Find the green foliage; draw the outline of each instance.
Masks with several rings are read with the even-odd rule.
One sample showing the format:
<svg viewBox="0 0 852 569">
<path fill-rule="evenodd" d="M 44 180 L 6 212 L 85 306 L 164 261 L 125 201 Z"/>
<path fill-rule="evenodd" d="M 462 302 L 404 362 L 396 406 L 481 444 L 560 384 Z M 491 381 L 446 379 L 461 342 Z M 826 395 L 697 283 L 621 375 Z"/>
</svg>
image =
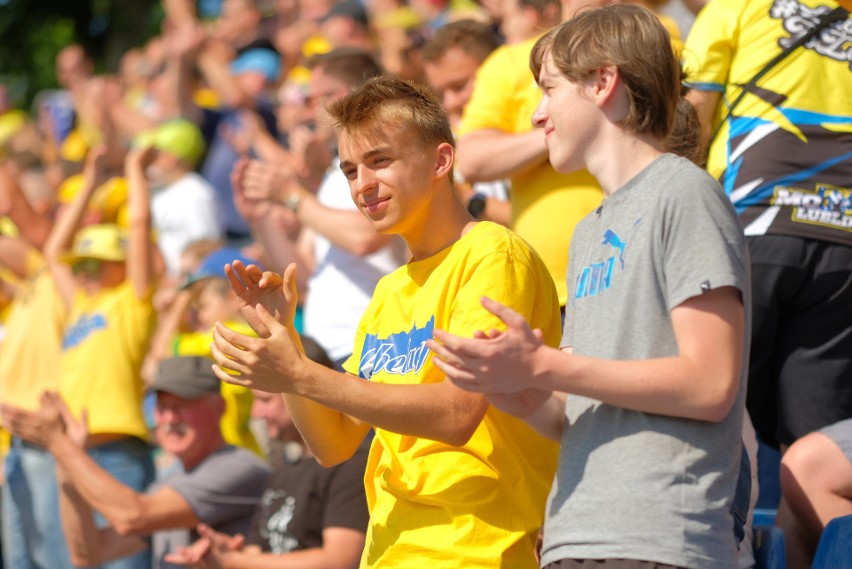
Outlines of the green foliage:
<svg viewBox="0 0 852 569">
<path fill-rule="evenodd" d="M 140 45 L 158 32 L 162 11 L 157 0 L 0 0 L 0 81 L 9 87 L 13 103 L 20 108 L 27 108 L 35 94 L 42 89 L 57 87 L 54 63 L 56 55 L 61 48 L 71 43 L 80 43 L 92 57 L 97 71 L 114 72 L 122 52 L 135 45 Z"/>
</svg>

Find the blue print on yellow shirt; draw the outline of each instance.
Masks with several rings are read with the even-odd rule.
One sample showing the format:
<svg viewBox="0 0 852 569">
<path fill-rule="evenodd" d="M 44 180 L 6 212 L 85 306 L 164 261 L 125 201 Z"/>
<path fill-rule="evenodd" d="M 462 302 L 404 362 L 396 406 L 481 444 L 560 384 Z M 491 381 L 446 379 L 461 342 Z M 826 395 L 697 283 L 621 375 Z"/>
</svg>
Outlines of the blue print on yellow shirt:
<svg viewBox="0 0 852 569">
<path fill-rule="evenodd" d="M 100 313 L 82 315 L 73 325 L 68 328 L 63 339 L 62 349 L 65 350 L 72 348 L 80 344 L 89 336 L 96 331 L 107 327 L 107 321 L 104 315 Z"/>
<path fill-rule="evenodd" d="M 359 366 L 359 377 L 369 380 L 376 374 L 382 372 L 399 375 L 411 373 L 417 373 L 422 369 L 429 352 L 425 342 L 433 336 L 435 318 L 433 315 L 428 322 L 421 328 L 414 326 L 410 331 L 391 334 L 386 338 L 379 338 L 378 335 L 366 334 Z"/>
</svg>

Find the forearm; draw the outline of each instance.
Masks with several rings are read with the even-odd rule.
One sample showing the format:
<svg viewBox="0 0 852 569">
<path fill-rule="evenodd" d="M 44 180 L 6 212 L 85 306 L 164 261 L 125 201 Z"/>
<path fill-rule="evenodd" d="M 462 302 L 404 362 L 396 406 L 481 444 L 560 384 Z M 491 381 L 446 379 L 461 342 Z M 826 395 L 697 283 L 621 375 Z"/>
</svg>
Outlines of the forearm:
<svg viewBox="0 0 852 569">
<path fill-rule="evenodd" d="M 131 159 L 126 168 L 126 173 L 129 191 L 128 206 L 129 228 L 128 232 L 127 277 L 133 284 L 138 297 L 142 298 L 149 293 L 154 277 L 153 254 L 153 245 L 150 234 L 151 220 L 149 186 L 144 174 L 143 165 Z"/>
<path fill-rule="evenodd" d="M 138 519 L 141 508 L 141 495 L 119 482 L 100 466 L 79 447 L 63 434 L 55 438 L 51 443 L 49 449 L 59 466 L 63 470 L 66 482 L 71 484 L 79 495 L 89 507 L 104 516 L 115 529 L 130 527 L 133 521 Z"/>
<path fill-rule="evenodd" d="M 729 369 L 698 365 L 688 357 L 681 356 L 643 360 L 609 360 L 569 354 L 545 347 L 538 360 L 536 375 L 544 388 L 592 398 L 614 406 L 641 412 L 698 420 L 715 422 L 723 420 L 733 405 L 739 384 L 739 369 Z"/>
<path fill-rule="evenodd" d="M 297 267 L 296 276 L 296 284 L 298 293 L 300 297 L 305 293 L 307 280 L 313 272 L 313 264 L 301 254 L 297 245 L 285 235 L 268 215 L 262 218 L 251 221 L 252 232 L 271 261 L 275 271 L 283 272 L 290 263 L 295 263 Z"/>
<path fill-rule="evenodd" d="M 548 153 L 543 132 L 540 128 L 525 133 L 512 134 L 494 130 L 485 130 L 472 132 L 461 137 L 458 142 L 457 165 L 465 180 L 470 183 L 497 180 L 516 176 L 547 162 Z"/>
<path fill-rule="evenodd" d="M 523 419 L 526 423 L 542 436 L 560 443 L 564 426 L 566 394 L 554 392 L 544 403 L 544 404 L 531 414 Z"/>
<path fill-rule="evenodd" d="M 92 509 L 70 481 L 66 480 L 63 469 L 59 469 L 60 503 L 61 522 L 72 562 L 75 566 L 81 567 L 98 566 L 110 560 L 144 550 L 148 546 L 143 539 L 133 536 L 118 536 L 112 527 L 101 529 L 97 527 Z"/>
<path fill-rule="evenodd" d="M 228 107 L 233 108 L 250 107 L 250 100 L 242 91 L 239 87 L 228 69 L 228 63 L 219 59 L 216 55 L 202 51 L 197 60 L 198 66 L 207 82 L 217 93 L 222 99 L 223 104 Z"/>
<path fill-rule="evenodd" d="M 340 210 L 329 208 L 321 204 L 313 194 L 305 192 L 298 209 L 298 218 L 305 224 L 309 226 L 317 233 L 322 235 L 337 247 L 357 256 L 364 256 L 376 251 L 388 243 L 392 237 L 377 233 L 366 218 L 359 211 L 349 210 Z"/>
<path fill-rule="evenodd" d="M 400 434 L 439 441 L 454 446 L 461 446 L 468 441 L 484 416 L 488 404 L 483 395 L 465 392 L 447 382 L 412 385 L 383 384 L 363 380 L 352 375 L 334 371 L 312 362 L 306 362 L 309 370 L 302 380 L 294 382 L 291 394 L 287 400 L 289 409 L 290 399 L 295 395 L 336 411 L 342 416 L 335 418 L 334 414 L 319 414 L 311 407 L 301 406 L 297 412 L 311 413 L 310 424 L 299 425 L 299 417 L 293 415 L 307 441 L 308 429 L 322 429 L 328 419 L 332 429 L 351 435 L 359 427 L 362 439 L 365 430 L 358 422 Z M 330 442 L 334 435 L 326 433 Z"/>
<path fill-rule="evenodd" d="M 82 219 L 89 202 L 97 186 L 97 181 L 93 176 L 85 175 L 81 190 L 71 203 L 63 210 L 46 241 L 44 248 L 45 259 L 51 262 L 56 262 L 60 254 L 69 247 L 79 224 Z"/>
</svg>

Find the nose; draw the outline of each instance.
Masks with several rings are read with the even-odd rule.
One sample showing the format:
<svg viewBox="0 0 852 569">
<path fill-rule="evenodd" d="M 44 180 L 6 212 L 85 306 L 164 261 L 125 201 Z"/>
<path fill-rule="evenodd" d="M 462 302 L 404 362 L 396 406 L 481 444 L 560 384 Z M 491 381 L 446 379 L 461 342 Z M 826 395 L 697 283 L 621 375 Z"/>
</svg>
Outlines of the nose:
<svg viewBox="0 0 852 569">
<path fill-rule="evenodd" d="M 541 100 L 538 105 L 531 118 L 533 126 L 537 128 L 543 128 L 548 118 L 546 107 L 547 107 L 547 96 L 543 95 Z"/>
<path fill-rule="evenodd" d="M 357 173 L 353 185 L 353 194 L 356 195 L 370 191 L 376 184 L 376 179 L 375 172 L 370 168 L 363 164 L 357 166 Z"/>
</svg>

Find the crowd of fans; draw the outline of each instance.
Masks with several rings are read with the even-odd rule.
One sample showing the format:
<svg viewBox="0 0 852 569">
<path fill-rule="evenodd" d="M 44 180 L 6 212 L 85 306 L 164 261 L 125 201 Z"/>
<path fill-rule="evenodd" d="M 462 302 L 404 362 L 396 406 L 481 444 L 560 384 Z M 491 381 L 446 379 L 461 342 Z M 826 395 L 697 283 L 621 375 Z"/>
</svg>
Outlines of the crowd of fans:
<svg viewBox="0 0 852 569">
<path fill-rule="evenodd" d="M 221 380 L 228 359 L 254 371 L 265 355 L 244 362 L 223 349 L 246 349 L 271 332 L 251 303 L 260 283 L 272 283 L 300 302 L 273 316 L 299 331 L 298 350 L 320 366 L 369 378 L 384 364 L 362 321 L 394 311 L 374 305 L 379 280 L 419 257 L 440 215 L 420 229 L 381 232 L 350 195 L 361 167 L 340 150 L 357 148 L 338 103 L 368 81 L 391 77 L 428 86 L 442 106 L 456 149 L 439 187 L 472 218 L 510 227 L 535 251 L 532 275 L 550 277 L 554 298 L 532 286 L 537 308 L 522 313 L 549 346 L 558 347 L 558 315 L 567 320 L 561 346 L 592 354 L 613 338 L 571 328 L 575 300 L 607 289 L 614 264 L 630 259 L 629 243 L 610 231 L 602 244 L 616 252 L 610 264 L 573 274 L 568 253 L 575 227 L 613 198 L 607 183 L 625 163 L 557 161 L 542 131 L 549 119 L 540 108 L 547 48 L 560 37 L 544 33 L 611 2 L 604 0 L 278 0 L 221 0 L 217 16 L 200 20 L 193 0 L 164 0 L 161 33 L 123 55 L 117 71 L 98 75 L 81 45 L 66 45 L 55 58 L 58 89 L 38 93 L 29 112 L 11 108 L 0 84 L 0 391 L 4 461 L 2 544 L 5 567 L 340 567 L 373 566 L 378 546 L 429 557 L 394 528 L 397 550 L 370 521 L 384 506 L 367 471 L 405 478 L 414 472 L 388 464 L 381 448 L 404 447 L 411 464 L 436 451 L 420 438 L 466 445 L 435 430 L 435 436 L 389 438 L 383 422 L 360 421 L 349 453 L 317 450 L 318 440 L 302 427 L 306 409 L 268 391 Z M 789 567 L 808 567 L 821 530 L 831 518 L 852 513 L 852 165 L 849 157 L 852 75 L 838 42 L 849 41 L 850 19 L 830 0 L 637 0 L 668 32 L 669 45 L 687 72 L 677 116 L 622 119 L 718 178 L 735 205 L 750 255 L 732 259 L 751 279 L 715 265 L 702 295 L 727 284 L 738 289 L 746 308 L 743 375 L 726 394 L 729 405 L 717 413 L 659 407 L 677 399 L 623 405 L 640 416 L 629 428 L 696 442 L 705 423 L 722 424 L 744 444 L 700 447 L 713 461 L 734 463 L 727 495 L 714 498 L 731 509 L 731 535 L 743 540 L 735 564 L 752 567 L 749 517 L 757 499 L 757 438 L 783 452 L 778 523 L 786 533 Z M 467 437 L 481 424 L 518 456 L 493 454 L 491 468 L 529 487 L 514 493 L 529 504 L 498 504 L 528 519 L 543 503 L 558 462 L 550 442 L 483 409 Z M 559 467 L 581 455 L 609 498 L 573 479 L 589 499 L 582 507 L 619 510 L 620 496 L 663 485 L 667 466 L 635 472 L 629 482 L 607 476 L 620 465 L 591 461 L 592 451 L 564 435 Z M 459 371 L 476 348 L 460 348 L 439 334 L 448 347 L 433 346 L 438 368 L 463 389 L 488 391 Z M 837 15 L 762 82 L 751 81 L 774 55 L 830 14 Z M 679 219 L 700 236 L 665 250 L 682 267 L 701 250 L 721 255 L 701 233 L 701 220 Z M 632 315 L 602 314 L 641 335 L 654 310 L 642 305 Z M 487 475 L 459 461 L 470 472 L 444 474 L 447 486 L 491 483 Z M 387 525 L 433 523 L 416 502 Z M 587 521 L 564 516 L 553 528 L 581 536 Z M 403 368 L 424 353 L 431 333 L 404 350 Z M 498 541 L 510 568 L 529 552 Z M 381 133 L 402 149 L 421 134 Z M 623 400 L 578 390 L 612 410 Z M 462 556 L 421 565 L 470 567 Z M 489 273 L 496 295 L 511 277 Z M 630 448 L 661 448 L 663 441 L 648 437 Z M 644 418 L 671 415 L 689 423 L 645 422 Z M 479 239 L 498 240 L 488 223 Z M 681 276 L 667 256 L 666 276 Z M 623 347 L 617 359 L 642 359 Z M 422 470 L 442 469 L 434 455 Z M 446 227 L 458 221 L 448 207 Z"/>
</svg>

